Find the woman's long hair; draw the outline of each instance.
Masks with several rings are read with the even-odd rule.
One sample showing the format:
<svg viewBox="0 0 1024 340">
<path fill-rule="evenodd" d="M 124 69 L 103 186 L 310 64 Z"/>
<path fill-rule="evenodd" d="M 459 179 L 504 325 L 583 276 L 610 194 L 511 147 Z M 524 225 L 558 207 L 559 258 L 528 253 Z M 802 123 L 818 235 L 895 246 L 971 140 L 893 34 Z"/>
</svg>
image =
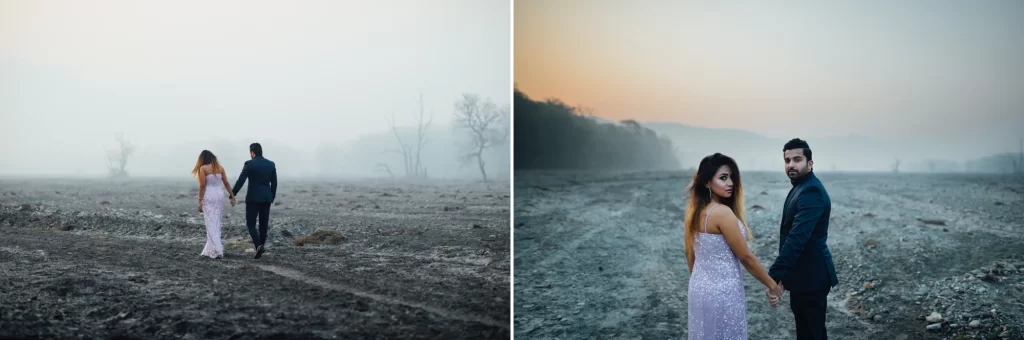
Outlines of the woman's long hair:
<svg viewBox="0 0 1024 340">
<path fill-rule="evenodd" d="M 219 163 L 216 156 L 212 152 L 208 150 L 203 150 L 200 154 L 196 163 L 191 173 L 194 176 L 198 176 L 201 167 L 205 165 L 211 165 L 212 173 L 222 173 L 223 169 Z"/>
<path fill-rule="evenodd" d="M 712 203 L 711 190 L 704 185 L 713 179 L 720 167 L 724 165 L 729 166 L 732 172 L 732 179 L 734 183 L 732 196 L 728 198 L 722 198 L 721 203 L 730 207 L 735 214 L 745 226 L 750 239 L 753 237 L 749 228 L 746 224 L 740 172 L 736 163 L 733 159 L 720 153 L 715 153 L 702 159 L 696 172 L 686 190 L 689 198 L 685 213 L 685 250 L 688 261 L 693 261 L 695 255 L 694 246 L 696 233 L 700 231 L 703 221 L 701 215 L 707 206 Z"/>
</svg>

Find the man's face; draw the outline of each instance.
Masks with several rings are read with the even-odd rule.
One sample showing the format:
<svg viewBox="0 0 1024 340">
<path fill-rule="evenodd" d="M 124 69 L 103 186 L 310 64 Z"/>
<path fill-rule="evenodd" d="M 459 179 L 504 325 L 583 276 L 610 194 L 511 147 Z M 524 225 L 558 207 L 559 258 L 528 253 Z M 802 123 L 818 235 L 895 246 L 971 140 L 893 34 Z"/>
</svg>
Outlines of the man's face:
<svg viewBox="0 0 1024 340">
<path fill-rule="evenodd" d="M 805 156 L 802 148 L 793 149 L 784 151 L 785 170 L 788 177 L 791 178 L 799 178 L 808 174 L 812 169 L 813 165 L 813 161 L 808 161 Z"/>
<path fill-rule="evenodd" d="M 251 151 L 250 150 L 250 155 L 251 159 L 254 158 L 255 158 L 255 153 Z"/>
</svg>

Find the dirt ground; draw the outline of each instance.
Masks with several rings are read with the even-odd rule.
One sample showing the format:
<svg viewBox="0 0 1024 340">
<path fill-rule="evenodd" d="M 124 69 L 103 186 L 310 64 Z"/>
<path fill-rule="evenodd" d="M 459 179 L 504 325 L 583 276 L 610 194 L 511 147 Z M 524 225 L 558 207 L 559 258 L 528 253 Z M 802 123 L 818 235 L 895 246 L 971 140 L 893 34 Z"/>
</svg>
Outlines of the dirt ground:
<svg viewBox="0 0 1024 340">
<path fill-rule="evenodd" d="M 201 257 L 205 234 L 202 216 L 197 210 L 198 182 L 145 179 L 117 182 L 102 180 L 28 180 L 4 179 L 0 181 L 0 297 L 0 336 L 103 339 L 119 335 L 149 339 L 195 339 L 470 338 L 509 338 L 510 298 L 509 189 L 507 185 L 460 182 L 409 183 L 338 181 L 282 181 L 271 215 L 268 251 L 261 259 L 254 259 L 244 219 L 245 206 L 226 207 L 223 236 L 227 253 L 222 260 Z M 337 244 L 294 243 L 319 229 L 340 237 Z"/>
<path fill-rule="evenodd" d="M 831 339 L 1024 339 L 1024 176 L 947 174 L 860 174 L 824 173 L 818 175 L 831 195 L 832 207 L 829 240 L 840 282 L 828 297 L 827 328 Z M 640 173 L 604 173 L 517 171 L 514 181 L 515 337 L 527 339 L 652 339 L 685 338 L 687 331 L 687 283 L 689 278 L 683 246 L 684 189 L 693 174 L 678 172 Z M 765 267 L 770 266 L 777 254 L 781 206 L 792 185 L 781 171 L 777 173 L 743 173 L 748 222 L 755 238 L 749 245 Z M 765 301 L 763 286 L 745 272 L 749 335 L 751 339 L 795 339 L 795 330 L 787 293 L 777 310 Z"/>
</svg>

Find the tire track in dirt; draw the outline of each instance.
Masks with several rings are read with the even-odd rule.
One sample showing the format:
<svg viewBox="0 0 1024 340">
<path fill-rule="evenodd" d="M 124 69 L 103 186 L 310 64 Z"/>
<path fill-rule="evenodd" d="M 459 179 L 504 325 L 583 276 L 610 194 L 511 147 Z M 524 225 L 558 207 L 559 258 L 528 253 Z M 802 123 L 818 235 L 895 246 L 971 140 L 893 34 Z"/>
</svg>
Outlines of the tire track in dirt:
<svg viewBox="0 0 1024 340">
<path fill-rule="evenodd" d="M 551 336 L 574 334 L 585 337 L 596 337 L 598 328 L 615 328 L 623 322 L 635 317 L 640 311 L 630 308 L 620 308 L 616 298 L 608 296 L 580 296 L 578 290 L 592 289 L 594 280 L 603 281 L 610 278 L 597 275 L 587 269 L 596 269 L 600 263 L 605 269 L 605 274 L 614 272 L 621 267 L 610 253 L 617 253 L 622 249 L 602 247 L 609 239 L 618 244 L 619 232 L 609 236 L 609 231 L 618 231 L 623 226 L 606 223 L 608 218 L 621 216 L 627 206 L 608 206 L 619 202 L 606 202 L 594 197 L 595 186 L 560 187 L 557 195 L 549 195 L 533 190 L 534 195 L 527 195 L 530 199 L 521 201 L 517 206 L 531 207 L 527 210 L 518 210 L 520 220 L 532 226 L 518 235 L 523 243 L 517 249 L 524 256 L 517 257 L 516 262 L 529 262 L 530 271 L 517 270 L 515 287 L 517 293 L 524 293 L 530 297 L 525 300 L 517 297 L 517 310 L 526 311 L 537 308 L 560 312 L 557 316 L 544 312 L 540 315 L 528 312 L 517 312 L 515 319 L 517 333 L 522 336 L 546 338 Z M 544 272 L 563 272 L 569 267 L 574 267 L 571 271 L 584 276 L 576 283 L 559 280 L 552 283 Z M 611 277 L 615 285 L 622 284 L 633 286 L 637 278 Z M 594 310 L 610 309 L 614 312 L 594 316 Z M 592 322 L 594 327 L 579 327 Z M 587 321 L 575 321 L 578 317 Z"/>
<path fill-rule="evenodd" d="M 561 283 L 542 294 L 555 298 L 563 313 L 576 315 L 560 320 L 520 319 L 522 334 L 530 334 L 539 329 L 554 326 L 555 332 L 545 331 L 543 337 L 565 332 L 586 337 L 598 337 L 602 334 L 618 337 L 640 334 L 644 337 L 676 337 L 685 334 L 685 305 L 685 275 L 672 269 L 685 261 L 679 245 L 673 243 L 679 231 L 675 226 L 665 226 L 656 221 L 676 221 L 677 209 L 665 208 L 663 193 L 638 180 L 606 180 L 595 185 L 570 188 L 562 199 L 571 203 L 571 207 L 559 206 L 569 212 L 567 218 L 575 223 L 554 225 L 543 239 L 553 241 L 557 250 L 550 254 L 541 255 L 534 268 L 544 271 L 563 271 L 561 261 L 568 258 L 578 259 L 564 265 L 576 267 L 575 271 L 584 284 L 571 287 Z M 598 296 L 578 295 L 564 290 L 595 290 L 611 289 L 616 293 Z M 618 193 L 611 199 L 596 194 L 605 191 Z M 579 236 L 566 237 L 566 231 L 578 231 L 585 229 Z M 567 327 L 564 323 L 577 319 L 583 320 Z M 524 282 L 537 280 L 524 274 Z"/>
<path fill-rule="evenodd" d="M 360 290 L 350 286 L 335 283 L 331 283 L 321 279 L 307 275 L 298 271 L 274 265 L 254 265 L 259 269 L 273 273 L 283 277 L 326 289 L 344 292 L 364 298 L 371 299 L 378 302 L 409 307 L 418 309 L 449 319 L 468 322 L 474 322 L 507 330 L 508 324 L 484 317 L 475 316 L 463 314 L 419 303 L 401 300 Z"/>
<path fill-rule="evenodd" d="M 578 237 L 574 237 L 566 243 L 560 245 L 560 249 L 553 254 L 549 255 L 535 265 L 539 268 L 547 268 L 552 264 L 558 262 L 571 255 L 575 255 L 574 251 L 597 234 L 605 231 L 612 226 L 608 224 L 590 224 L 591 228 Z M 549 234 L 546 238 L 554 238 L 564 233 L 565 224 L 558 224 L 553 232 Z M 580 195 L 576 195 L 569 201 L 578 202 L 587 202 L 588 200 L 586 193 L 577 193 Z M 613 209 L 608 213 L 610 217 L 617 217 L 623 214 L 625 210 L 617 209 Z M 570 210 L 581 212 L 591 209 L 585 203 L 584 206 L 571 208 Z M 585 218 L 579 222 L 587 222 Z M 589 215 L 584 212 L 579 215 Z M 577 219 L 570 219 L 574 221 Z"/>
<path fill-rule="evenodd" d="M 669 337 L 676 338 L 687 334 L 685 321 L 687 317 L 685 293 L 687 273 L 676 272 L 673 267 L 678 267 L 680 261 L 685 263 L 681 245 L 673 242 L 681 239 L 682 225 L 678 216 L 674 216 L 672 211 L 661 211 L 658 203 L 662 200 L 670 200 L 668 193 L 657 190 L 656 186 L 648 182 L 636 188 L 629 188 L 632 192 L 631 199 L 616 203 L 631 207 L 627 220 L 637 220 L 627 234 L 638 247 L 633 258 L 623 259 L 626 263 L 636 263 L 643 264 L 631 266 L 632 270 L 639 273 L 641 286 L 632 288 L 642 291 L 646 295 L 642 300 L 634 301 L 633 306 L 643 311 L 632 322 L 647 330 L 643 333 L 643 337 Z M 634 180 L 618 185 L 635 184 Z M 669 221 L 667 225 L 655 221 Z"/>
</svg>

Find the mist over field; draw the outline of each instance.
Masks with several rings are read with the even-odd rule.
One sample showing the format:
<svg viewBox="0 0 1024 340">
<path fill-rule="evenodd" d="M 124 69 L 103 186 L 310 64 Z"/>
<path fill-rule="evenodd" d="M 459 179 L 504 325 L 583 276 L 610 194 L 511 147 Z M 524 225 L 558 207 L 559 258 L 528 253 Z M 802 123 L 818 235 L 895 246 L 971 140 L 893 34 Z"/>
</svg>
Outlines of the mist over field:
<svg viewBox="0 0 1024 340">
<path fill-rule="evenodd" d="M 110 175 L 108 156 L 120 157 L 119 135 L 132 147 L 124 171 L 133 176 L 187 177 L 201 150 L 209 149 L 222 158 L 229 173 L 235 177 L 248 157 L 248 143 L 261 142 L 268 158 L 278 163 L 281 176 L 405 177 L 407 166 L 411 177 L 454 178 L 482 178 L 479 162 L 491 175 L 507 174 L 509 115 L 502 112 L 509 108 L 509 34 L 508 3 L 451 1 L 428 4 L 399 0 L 368 4 L 321 2 L 247 4 L 243 14 L 234 2 L 143 4 L 119 1 L 81 3 L 15 1 L 0 6 L 0 146 L 0 176 L 94 177 Z M 467 113 L 486 122 L 477 127 L 488 147 L 479 152 L 474 129 L 464 125 Z M 420 164 L 407 164 L 406 158 L 416 156 Z"/>
</svg>

